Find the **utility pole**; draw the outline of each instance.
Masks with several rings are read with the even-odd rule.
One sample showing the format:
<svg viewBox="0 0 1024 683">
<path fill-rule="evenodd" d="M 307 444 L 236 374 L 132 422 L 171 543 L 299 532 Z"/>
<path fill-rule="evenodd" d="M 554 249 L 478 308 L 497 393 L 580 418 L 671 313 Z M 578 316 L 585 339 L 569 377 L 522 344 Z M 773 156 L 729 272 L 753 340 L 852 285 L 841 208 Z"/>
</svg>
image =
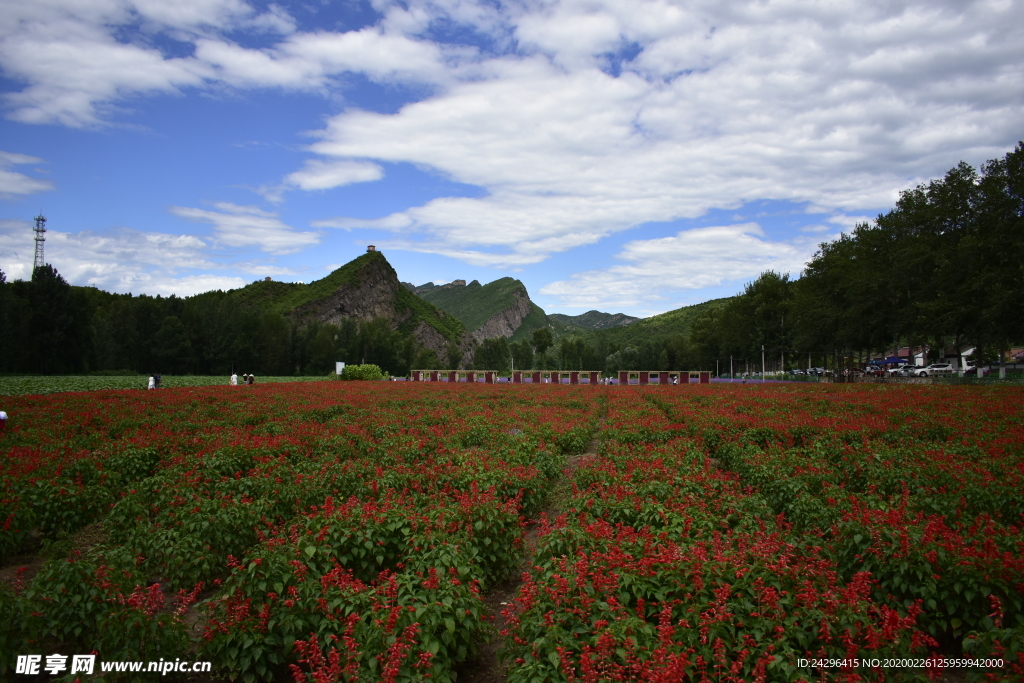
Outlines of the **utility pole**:
<svg viewBox="0 0 1024 683">
<path fill-rule="evenodd" d="M 730 382 L 734 382 L 733 361 L 733 357 L 734 356 L 730 355 Z"/>
<path fill-rule="evenodd" d="M 762 345 L 762 383 L 766 382 L 765 381 L 765 352 L 764 345 Z"/>
<path fill-rule="evenodd" d="M 35 233 L 35 251 L 33 271 L 37 268 L 41 267 L 45 264 L 44 255 L 45 228 L 46 218 L 41 213 L 35 219 L 35 226 L 33 229 Z"/>
</svg>

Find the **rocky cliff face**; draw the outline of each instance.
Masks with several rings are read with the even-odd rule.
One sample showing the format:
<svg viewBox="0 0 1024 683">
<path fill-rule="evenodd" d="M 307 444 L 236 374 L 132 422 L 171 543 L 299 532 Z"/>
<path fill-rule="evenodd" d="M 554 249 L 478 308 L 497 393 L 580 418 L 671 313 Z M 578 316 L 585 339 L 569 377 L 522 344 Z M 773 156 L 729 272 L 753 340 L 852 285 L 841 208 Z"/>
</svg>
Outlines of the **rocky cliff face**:
<svg viewBox="0 0 1024 683">
<path fill-rule="evenodd" d="M 339 324 L 343 318 L 351 318 L 361 321 L 368 321 L 380 317 L 387 319 L 394 326 L 401 324 L 402 320 L 395 306 L 398 290 L 400 286 L 395 271 L 385 259 L 379 258 L 371 261 L 361 269 L 355 282 L 343 285 L 324 298 L 315 300 L 295 309 L 292 314 L 294 318 L 304 321 L 314 318 L 326 323 Z"/>
<path fill-rule="evenodd" d="M 482 325 L 472 332 L 472 336 L 479 342 L 489 338 L 500 337 L 512 337 L 530 311 L 530 299 L 525 291 L 518 291 L 513 294 L 515 301 L 513 305 L 491 317 Z"/>
<path fill-rule="evenodd" d="M 299 322 L 317 319 L 325 323 L 338 324 L 345 318 L 363 321 L 385 318 L 394 330 L 414 316 L 413 310 L 403 310 L 398 304 L 399 291 L 402 287 L 396 272 L 384 257 L 369 260 L 348 283 L 343 284 L 329 294 L 294 309 L 290 315 Z M 437 330 L 425 321 L 421 320 L 413 329 L 413 336 L 422 346 L 435 352 L 439 358 L 446 358 L 448 340 Z M 472 340 L 468 332 L 457 342 L 464 357 L 464 363 L 472 360 Z M 436 308 L 437 317 L 443 318 L 449 315 Z"/>
<path fill-rule="evenodd" d="M 448 340 L 436 330 L 425 322 L 421 321 L 414 330 L 413 335 L 423 347 L 433 350 L 442 361 L 442 363 L 447 365 Z M 459 365 L 467 368 L 471 366 L 474 358 L 474 346 L 473 337 L 468 333 L 457 343 L 461 354 Z"/>
</svg>

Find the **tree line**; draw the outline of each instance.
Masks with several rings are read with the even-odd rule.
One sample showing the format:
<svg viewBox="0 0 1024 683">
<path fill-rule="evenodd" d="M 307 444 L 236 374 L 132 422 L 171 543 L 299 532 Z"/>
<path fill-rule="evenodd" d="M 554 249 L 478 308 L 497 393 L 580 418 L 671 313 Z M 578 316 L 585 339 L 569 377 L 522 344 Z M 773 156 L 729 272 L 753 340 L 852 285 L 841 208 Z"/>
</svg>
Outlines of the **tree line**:
<svg viewBox="0 0 1024 683">
<path fill-rule="evenodd" d="M 945 349 L 957 353 L 975 346 L 974 360 L 985 364 L 998 360 L 1008 348 L 1024 339 L 1024 147 L 1023 142 L 1002 158 L 988 161 L 979 170 L 962 162 L 943 177 L 902 192 L 894 208 L 870 223 L 864 223 L 834 241 L 821 244 L 799 279 L 773 272 L 765 272 L 722 308 L 704 311 L 693 324 L 690 341 L 693 355 L 706 365 L 713 359 L 744 359 L 759 367 L 762 346 L 772 368 L 830 360 L 835 365 L 862 363 L 872 354 L 890 354 L 902 347 L 927 348 L 929 361 L 940 360 Z"/>
<path fill-rule="evenodd" d="M 420 347 L 412 336 L 392 330 L 385 319 L 362 322 L 347 320 L 338 325 L 312 321 L 302 326 L 287 316 L 242 303 L 228 292 L 216 291 L 185 298 L 107 293 L 92 287 L 72 287 L 50 264 L 34 269 L 32 280 L 8 282 L 0 270 L 0 372 L 31 374 L 123 373 L 226 375 L 235 372 L 268 375 L 320 375 L 333 371 L 335 361 L 376 364 L 391 374 L 404 375 L 416 364 L 436 364 L 436 354 Z"/>
<path fill-rule="evenodd" d="M 555 341 L 549 328 L 545 327 L 534 331 L 531 338 L 512 342 L 502 337 L 483 340 L 474 350 L 474 368 L 508 372 L 512 370 L 601 371 L 612 374 L 622 370 L 690 370 L 695 361 L 687 351 L 687 345 L 683 334 L 660 339 L 646 340 L 634 346 L 609 341 L 601 337 L 591 340 L 576 336 L 564 336 Z"/>
</svg>

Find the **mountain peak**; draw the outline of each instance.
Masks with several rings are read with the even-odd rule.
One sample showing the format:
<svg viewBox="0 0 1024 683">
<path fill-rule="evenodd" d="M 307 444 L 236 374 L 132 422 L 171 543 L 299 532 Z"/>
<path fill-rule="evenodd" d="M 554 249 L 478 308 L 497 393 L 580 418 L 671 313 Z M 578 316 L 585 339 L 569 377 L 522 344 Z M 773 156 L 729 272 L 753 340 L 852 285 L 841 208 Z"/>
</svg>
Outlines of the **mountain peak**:
<svg viewBox="0 0 1024 683">
<path fill-rule="evenodd" d="M 398 280 L 397 273 L 380 251 L 368 251 L 333 271 L 325 277 L 308 284 L 259 281 L 235 292 L 241 300 L 288 316 L 302 325 L 313 319 L 339 325 L 344 318 L 363 322 L 385 318 L 391 328 L 414 336 L 421 345 L 443 355 L 449 342 L 453 342 L 462 347 L 471 348 L 471 342 L 462 323 L 456 318 L 415 295 Z"/>
</svg>

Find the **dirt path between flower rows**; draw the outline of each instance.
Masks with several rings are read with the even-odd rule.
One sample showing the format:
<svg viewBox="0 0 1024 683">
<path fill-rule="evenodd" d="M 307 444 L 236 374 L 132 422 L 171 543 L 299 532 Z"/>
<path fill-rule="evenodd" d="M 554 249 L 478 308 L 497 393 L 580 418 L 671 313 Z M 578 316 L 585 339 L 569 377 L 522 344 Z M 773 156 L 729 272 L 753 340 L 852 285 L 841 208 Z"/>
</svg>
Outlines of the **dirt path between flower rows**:
<svg viewBox="0 0 1024 683">
<path fill-rule="evenodd" d="M 34 537 L 28 548 L 20 554 L 12 557 L 0 567 L 0 581 L 13 586 L 20 584 L 27 585 L 39 571 L 46 560 L 53 557 L 64 557 L 76 552 L 84 552 L 94 546 L 105 542 L 106 534 L 101 523 L 95 522 L 73 533 L 69 538 L 49 549 L 45 549 L 41 536 Z"/>
<path fill-rule="evenodd" d="M 552 520 L 563 512 L 562 502 L 577 469 L 585 463 L 597 457 L 601 440 L 600 436 L 605 420 L 603 411 L 586 451 L 580 454 L 568 456 L 567 463 L 562 476 L 554 482 L 548 504 L 527 526 L 524 542 L 524 560 L 515 575 L 495 586 L 484 595 L 485 606 L 492 618 L 495 634 L 490 642 L 482 646 L 476 659 L 466 662 L 456 670 L 459 683 L 504 683 L 507 678 L 507 666 L 502 666 L 498 658 L 504 639 L 498 634 L 507 626 L 502 612 L 513 599 L 522 583 L 522 574 L 530 569 L 539 536 L 540 520 L 543 515 Z"/>
</svg>

